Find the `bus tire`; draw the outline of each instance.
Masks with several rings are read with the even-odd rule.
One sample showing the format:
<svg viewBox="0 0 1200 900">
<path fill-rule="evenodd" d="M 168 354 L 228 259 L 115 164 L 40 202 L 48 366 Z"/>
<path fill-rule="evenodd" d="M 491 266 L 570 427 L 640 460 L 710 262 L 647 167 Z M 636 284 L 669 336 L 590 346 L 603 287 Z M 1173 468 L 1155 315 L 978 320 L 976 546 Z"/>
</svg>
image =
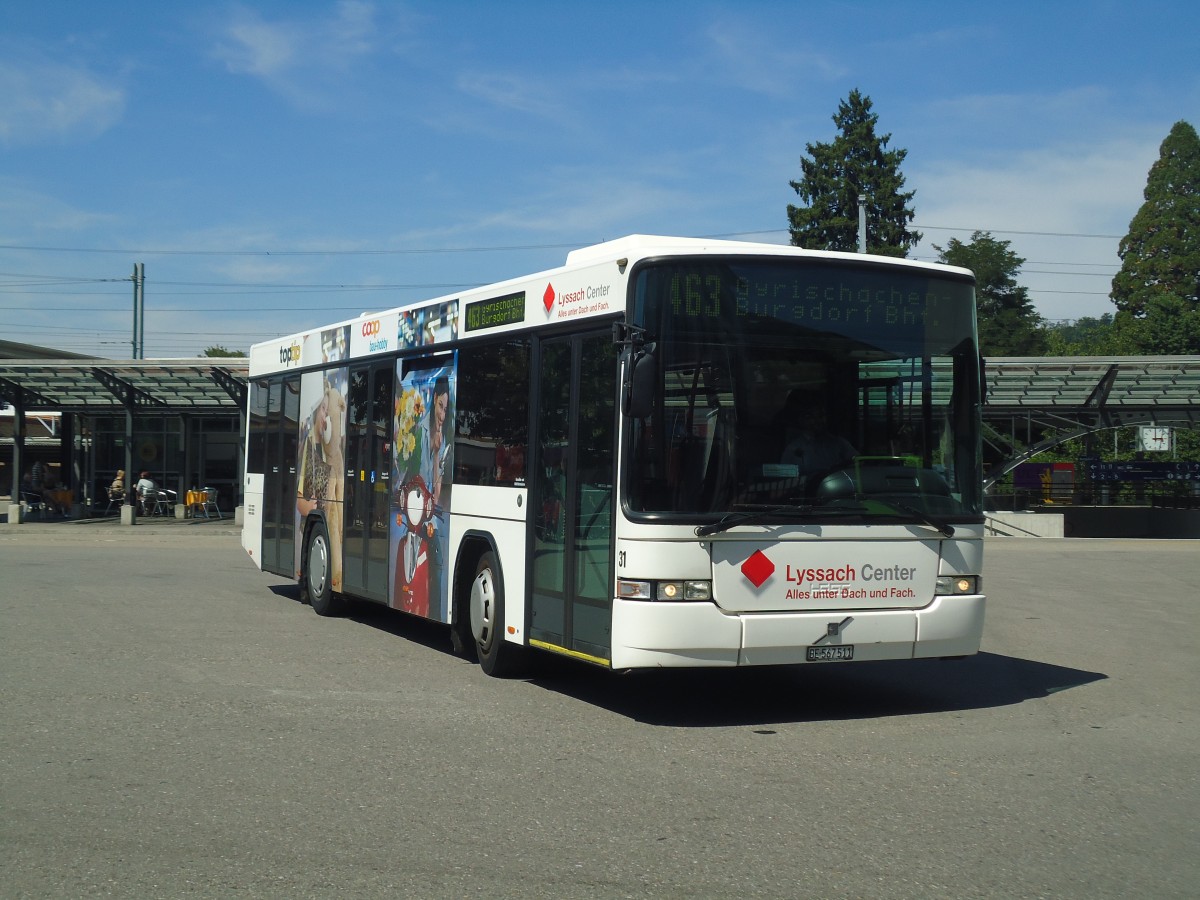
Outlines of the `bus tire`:
<svg viewBox="0 0 1200 900">
<path fill-rule="evenodd" d="M 327 530 L 323 522 L 317 521 L 308 531 L 304 568 L 302 574 L 302 586 L 313 610 L 320 616 L 337 616 L 344 612 L 345 604 L 341 597 L 334 594 L 332 587 L 332 570 L 330 544 Z"/>
<path fill-rule="evenodd" d="M 505 624 L 504 615 L 504 593 L 495 556 L 490 550 L 481 555 L 476 567 L 470 590 L 469 605 L 471 629 L 480 666 L 485 674 L 495 677 L 508 677 L 518 674 L 522 667 L 524 649 L 504 639 Z"/>
</svg>

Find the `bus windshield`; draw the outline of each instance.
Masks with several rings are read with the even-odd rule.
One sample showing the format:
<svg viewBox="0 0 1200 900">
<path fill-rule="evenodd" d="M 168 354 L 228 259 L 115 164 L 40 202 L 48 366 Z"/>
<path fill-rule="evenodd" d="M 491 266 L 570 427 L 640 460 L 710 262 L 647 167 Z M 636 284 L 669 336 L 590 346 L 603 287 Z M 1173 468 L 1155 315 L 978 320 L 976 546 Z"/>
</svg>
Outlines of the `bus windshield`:
<svg viewBox="0 0 1200 900">
<path fill-rule="evenodd" d="M 974 321 L 974 291 L 971 279 L 906 265 L 829 259 L 705 258 L 645 264 L 635 276 L 634 322 L 644 330 L 657 375 L 651 414 L 628 423 L 624 485 L 626 509 L 634 517 L 675 518 L 702 523 L 723 518 L 750 521 L 754 514 L 785 518 L 859 517 L 872 521 L 979 522 L 982 508 L 979 434 L 980 372 Z"/>
</svg>

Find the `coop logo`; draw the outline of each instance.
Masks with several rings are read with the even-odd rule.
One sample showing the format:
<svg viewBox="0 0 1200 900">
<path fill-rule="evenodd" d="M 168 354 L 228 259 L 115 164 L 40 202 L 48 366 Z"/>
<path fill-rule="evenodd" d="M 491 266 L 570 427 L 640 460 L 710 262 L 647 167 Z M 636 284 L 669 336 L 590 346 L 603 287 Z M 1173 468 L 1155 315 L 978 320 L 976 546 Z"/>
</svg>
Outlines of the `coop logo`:
<svg viewBox="0 0 1200 900">
<path fill-rule="evenodd" d="M 299 362 L 301 354 L 301 348 L 299 344 L 295 342 L 289 346 L 282 346 L 279 351 L 280 363 L 286 366 L 289 366 Z"/>
<path fill-rule="evenodd" d="M 368 339 L 368 352 L 373 352 L 386 351 L 389 347 L 389 339 L 385 336 L 379 336 L 382 329 L 381 320 L 375 319 L 362 322 L 361 333 L 362 337 Z"/>
</svg>

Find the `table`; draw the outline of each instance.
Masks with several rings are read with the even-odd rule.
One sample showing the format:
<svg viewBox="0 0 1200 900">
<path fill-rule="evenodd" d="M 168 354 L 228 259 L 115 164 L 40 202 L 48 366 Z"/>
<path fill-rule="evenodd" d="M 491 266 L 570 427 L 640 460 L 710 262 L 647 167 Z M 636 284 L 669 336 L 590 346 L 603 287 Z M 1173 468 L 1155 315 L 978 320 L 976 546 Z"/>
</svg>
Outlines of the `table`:
<svg viewBox="0 0 1200 900">
<path fill-rule="evenodd" d="M 196 507 L 202 508 L 207 499 L 207 492 L 203 490 L 188 490 L 186 493 L 186 503 L 188 514 L 194 517 Z"/>
</svg>

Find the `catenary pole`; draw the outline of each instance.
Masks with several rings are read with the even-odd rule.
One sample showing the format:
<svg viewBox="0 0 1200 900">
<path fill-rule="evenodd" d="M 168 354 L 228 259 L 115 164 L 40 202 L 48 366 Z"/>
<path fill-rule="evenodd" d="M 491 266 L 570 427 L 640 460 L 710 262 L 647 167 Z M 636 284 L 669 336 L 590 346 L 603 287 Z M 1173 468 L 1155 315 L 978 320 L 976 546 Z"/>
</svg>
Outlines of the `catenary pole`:
<svg viewBox="0 0 1200 900">
<path fill-rule="evenodd" d="M 858 194 L 858 253 L 863 254 L 867 253 L 866 218 L 866 195 Z"/>
<path fill-rule="evenodd" d="M 133 284 L 133 325 L 131 345 L 131 358 L 136 360 L 139 356 L 138 351 L 139 327 L 139 309 L 138 264 L 135 263 L 133 274 L 131 280 Z"/>
<path fill-rule="evenodd" d="M 138 326 L 136 359 L 144 359 L 144 320 L 145 316 L 144 299 L 144 263 L 136 263 L 135 268 L 135 293 L 138 310 L 136 319 Z"/>
</svg>

